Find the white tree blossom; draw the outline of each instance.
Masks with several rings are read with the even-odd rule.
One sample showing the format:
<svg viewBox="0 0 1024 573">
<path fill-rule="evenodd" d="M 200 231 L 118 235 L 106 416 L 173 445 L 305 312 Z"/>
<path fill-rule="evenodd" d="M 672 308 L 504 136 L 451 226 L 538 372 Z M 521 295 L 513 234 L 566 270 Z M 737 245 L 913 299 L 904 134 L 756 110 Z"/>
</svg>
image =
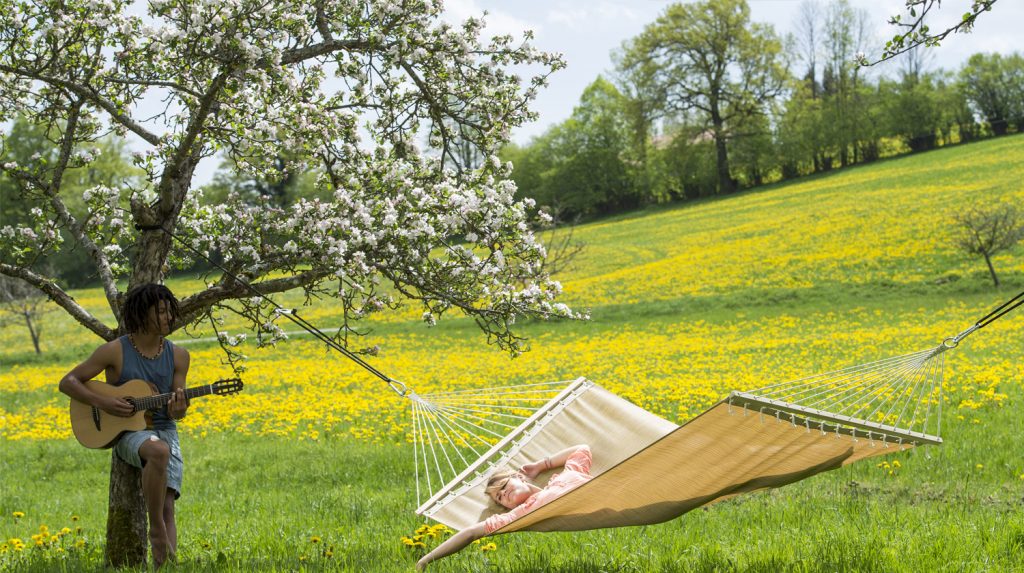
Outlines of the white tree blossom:
<svg viewBox="0 0 1024 573">
<path fill-rule="evenodd" d="M 484 19 L 476 17 L 454 26 L 441 19 L 441 3 L 430 0 L 338 0 L 322 2 L 231 0 L 154 0 L 140 4 L 117 0 L 71 0 L 57 4 L 0 0 L 0 122 L 22 112 L 57 135 L 57 152 L 24 165 L 8 162 L 1 167 L 36 209 L 29 223 L 0 228 L 0 273 L 21 278 L 37 286 L 94 333 L 109 341 L 120 328 L 93 317 L 31 263 L 42 253 L 73 247 L 90 255 L 117 319 L 122 295 L 115 282 L 126 275 L 129 286 L 162 279 L 166 272 L 192 264 L 195 255 L 172 242 L 171 233 L 206 256 L 219 255 L 226 269 L 264 295 L 297 288 L 338 298 L 345 324 L 397 304 L 418 300 L 430 325 L 454 308 L 474 318 L 491 340 L 515 352 L 522 343 L 511 328 L 519 317 L 575 317 L 575 313 L 555 300 L 561 287 L 543 274 L 545 251 L 529 230 L 528 203 L 515 201 L 510 169 L 495 156 L 513 128 L 534 117 L 528 106 L 549 75 L 564 65 L 559 56 L 538 51 L 530 43 L 531 35 L 483 38 Z M 302 200 L 286 208 L 233 196 L 216 204 L 205 204 L 191 183 L 198 163 L 220 152 L 242 173 L 267 180 L 313 169 L 328 201 Z M 143 185 L 121 189 L 98 186 L 85 191 L 86 214 L 70 212 L 61 185 L 67 171 L 86 168 L 99 157 L 97 141 L 109 133 L 132 134 L 146 145 L 130 159 L 145 175 Z M 284 336 L 272 311 L 243 284 L 225 275 L 182 299 L 185 324 L 222 307 L 250 318 L 253 332 L 272 341 Z M 460 163 L 458 145 L 473 145 L 486 160 L 478 168 Z M 148 121 L 143 101 L 163 101 L 159 121 Z M 137 227 L 159 226 L 163 230 L 137 231 Z M 61 229 L 74 240 L 62 243 Z"/>
</svg>

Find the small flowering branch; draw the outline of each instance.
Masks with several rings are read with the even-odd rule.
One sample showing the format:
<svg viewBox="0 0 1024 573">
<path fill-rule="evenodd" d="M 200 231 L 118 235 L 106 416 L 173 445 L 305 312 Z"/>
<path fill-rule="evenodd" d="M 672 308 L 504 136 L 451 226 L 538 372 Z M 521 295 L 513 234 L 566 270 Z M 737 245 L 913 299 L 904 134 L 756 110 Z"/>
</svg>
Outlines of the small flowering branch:
<svg viewBox="0 0 1024 573">
<path fill-rule="evenodd" d="M 890 59 L 920 46 L 932 47 L 937 46 L 952 33 L 970 33 L 979 15 L 990 10 L 997 0 L 972 0 L 969 11 L 965 12 L 957 23 L 938 33 L 933 33 L 925 22 L 925 18 L 932 10 L 940 5 L 941 0 L 906 0 L 906 13 L 892 16 L 888 23 L 904 30 L 887 41 L 880 57 L 874 61 L 870 61 L 864 53 L 858 53 L 855 58 L 859 65 L 868 66 Z"/>
</svg>

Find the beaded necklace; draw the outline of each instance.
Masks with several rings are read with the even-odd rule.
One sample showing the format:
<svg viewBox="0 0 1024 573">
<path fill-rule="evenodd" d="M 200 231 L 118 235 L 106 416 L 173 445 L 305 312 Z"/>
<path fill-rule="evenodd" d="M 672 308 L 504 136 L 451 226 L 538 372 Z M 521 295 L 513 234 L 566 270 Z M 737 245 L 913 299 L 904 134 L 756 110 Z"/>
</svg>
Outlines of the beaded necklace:
<svg viewBox="0 0 1024 573">
<path fill-rule="evenodd" d="M 164 340 L 163 336 L 160 337 L 159 346 L 157 351 L 155 355 L 151 357 L 143 353 L 135 343 L 133 335 L 129 334 L 129 339 L 130 343 L 135 350 L 142 358 L 153 361 L 158 359 L 161 355 L 164 348 Z"/>
</svg>

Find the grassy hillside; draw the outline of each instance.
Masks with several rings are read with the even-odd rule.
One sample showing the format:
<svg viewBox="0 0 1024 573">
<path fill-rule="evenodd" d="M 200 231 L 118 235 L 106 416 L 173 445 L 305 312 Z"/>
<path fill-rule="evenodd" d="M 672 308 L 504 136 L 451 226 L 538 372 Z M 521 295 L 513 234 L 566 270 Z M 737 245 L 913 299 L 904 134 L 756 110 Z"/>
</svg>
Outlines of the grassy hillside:
<svg viewBox="0 0 1024 573">
<path fill-rule="evenodd" d="M 1005 288 L 994 290 L 983 262 L 958 254 L 952 242 L 952 213 L 976 203 L 1024 202 L 1024 138 L 1016 136 L 901 158 L 709 200 L 656 208 L 581 226 L 573 234 L 586 248 L 561 277 L 567 303 L 592 309 L 592 321 L 525 324 L 533 350 L 515 360 L 488 346 L 470 321 L 455 318 L 429 330 L 413 308 L 376 320 L 362 345 L 381 345 L 374 366 L 423 393 L 443 389 L 568 379 L 583 375 L 657 413 L 682 422 L 732 389 L 752 388 L 933 346 L 960 331 L 1024 287 L 1024 244 L 994 259 Z M 1019 440 L 1024 314 L 1012 314 L 971 336 L 947 359 L 943 432 L 948 442 L 940 448 L 861 463 L 780 490 L 733 500 L 663 525 L 583 534 L 519 535 L 497 538 L 495 551 L 470 551 L 440 564 L 438 570 L 566 571 L 751 570 L 836 571 L 1007 570 L 1024 567 L 1024 526 L 1020 521 L 1024 472 Z M 239 570 L 261 567 L 343 570 L 408 570 L 414 558 L 399 540 L 415 528 L 407 402 L 349 362 L 300 335 L 273 349 L 248 348 L 247 390 L 235 397 L 197 402 L 184 425 L 187 493 L 180 507 L 183 569 Z M 42 357 L 33 355 L 26 333 L 16 324 L 0 330 L 0 542 L 18 537 L 27 547 L 0 554 L 0 567 L 98 568 L 105 517 L 106 454 L 82 450 L 69 436 L 64 400 L 56 391 L 56 381 L 99 342 L 57 312 L 45 317 Z M 215 346 L 178 335 L 193 353 L 193 384 L 229 375 Z M 82 305 L 109 316 L 99 289 L 73 293 Z M 32 538 L 43 524 L 52 533 L 67 525 L 69 534 L 34 550 Z M 326 304 L 303 312 L 314 322 L 329 328 L 334 310 Z M 180 295 L 189 294 L 196 278 L 180 277 L 169 285 Z"/>
</svg>

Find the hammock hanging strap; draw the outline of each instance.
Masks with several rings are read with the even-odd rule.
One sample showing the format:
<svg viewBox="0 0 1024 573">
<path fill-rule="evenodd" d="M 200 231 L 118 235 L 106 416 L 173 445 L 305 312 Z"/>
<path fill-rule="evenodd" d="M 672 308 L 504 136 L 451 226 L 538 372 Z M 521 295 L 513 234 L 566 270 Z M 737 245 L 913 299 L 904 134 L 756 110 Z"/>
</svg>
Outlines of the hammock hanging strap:
<svg viewBox="0 0 1024 573">
<path fill-rule="evenodd" d="M 955 347 L 959 342 L 975 331 L 995 321 L 1011 311 L 1024 304 L 1024 291 L 1004 303 L 979 320 L 972 326 L 957 335 L 946 340 L 943 344 L 951 348 Z"/>
<path fill-rule="evenodd" d="M 406 397 L 410 392 L 405 384 L 384 374 L 357 355 L 343 346 L 302 317 L 293 309 L 287 309 L 281 306 L 247 282 L 243 280 L 214 261 L 170 231 L 159 225 L 142 225 L 136 224 L 135 228 L 140 231 L 162 231 L 189 251 L 223 272 L 227 276 L 257 297 L 274 307 L 275 313 L 286 318 L 322 342 L 328 347 L 337 351 L 383 381 L 395 392 L 401 397 Z"/>
</svg>

